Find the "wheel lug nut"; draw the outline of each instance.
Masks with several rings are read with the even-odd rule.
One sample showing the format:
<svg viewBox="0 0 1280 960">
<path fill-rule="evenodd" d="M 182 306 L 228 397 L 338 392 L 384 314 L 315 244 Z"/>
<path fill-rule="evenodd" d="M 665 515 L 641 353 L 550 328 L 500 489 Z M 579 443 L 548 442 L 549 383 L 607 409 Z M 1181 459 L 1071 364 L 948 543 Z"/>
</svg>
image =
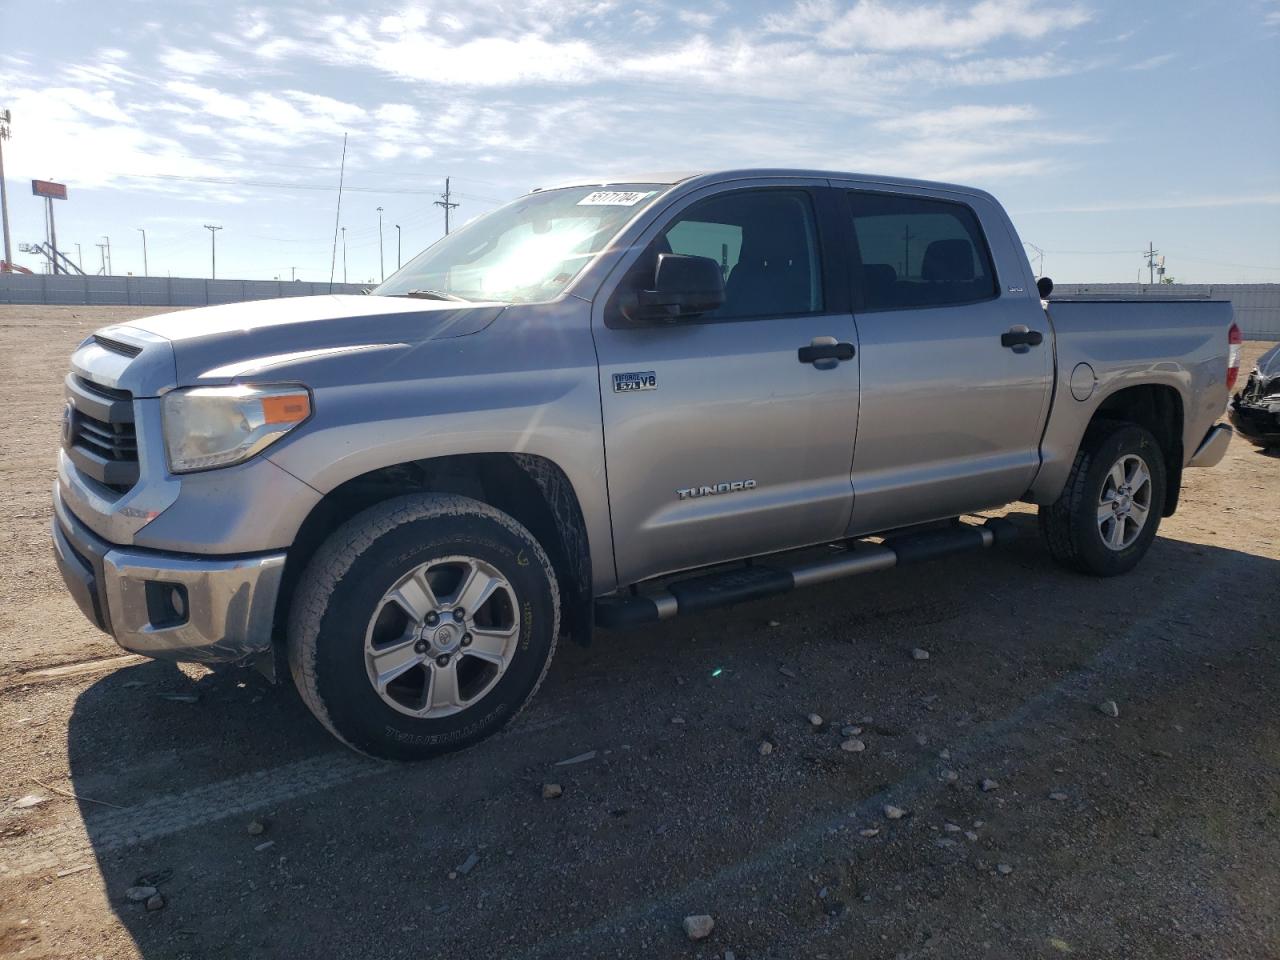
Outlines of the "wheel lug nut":
<svg viewBox="0 0 1280 960">
<path fill-rule="evenodd" d="M 439 619 L 438 615 L 434 612 L 432 612 L 427 614 L 426 619 L 426 624 L 433 626 L 437 624 Z"/>
<path fill-rule="evenodd" d="M 453 617 L 456 622 L 460 622 L 464 620 L 465 616 L 465 612 L 461 607 L 453 609 Z"/>
<path fill-rule="evenodd" d="M 436 664 L 441 667 L 444 667 L 448 665 L 450 661 L 449 655 L 445 654 L 437 657 L 436 660 Z"/>
<path fill-rule="evenodd" d="M 469 646 L 472 641 L 472 636 L 468 633 L 464 633 L 461 638 L 460 642 L 463 647 Z"/>
</svg>

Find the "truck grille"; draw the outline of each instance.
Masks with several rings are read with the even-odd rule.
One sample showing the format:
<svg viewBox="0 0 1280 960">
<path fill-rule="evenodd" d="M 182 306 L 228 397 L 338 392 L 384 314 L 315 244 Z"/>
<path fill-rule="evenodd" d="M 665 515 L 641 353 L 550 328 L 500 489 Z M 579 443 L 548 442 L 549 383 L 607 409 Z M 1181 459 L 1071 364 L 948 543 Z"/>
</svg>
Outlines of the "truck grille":
<svg viewBox="0 0 1280 960">
<path fill-rule="evenodd" d="M 133 487 L 139 479 L 138 449 L 132 398 L 130 392 L 105 386 L 73 374 L 67 381 L 68 401 L 64 431 L 64 445 L 71 460 L 82 473 L 119 494 L 123 494 Z"/>
</svg>

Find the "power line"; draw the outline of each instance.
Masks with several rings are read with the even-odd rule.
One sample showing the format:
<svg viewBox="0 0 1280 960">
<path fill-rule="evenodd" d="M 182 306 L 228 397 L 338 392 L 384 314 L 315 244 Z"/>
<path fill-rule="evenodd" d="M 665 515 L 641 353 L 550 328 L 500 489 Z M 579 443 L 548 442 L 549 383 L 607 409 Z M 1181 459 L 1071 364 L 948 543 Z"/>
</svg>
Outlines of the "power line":
<svg viewBox="0 0 1280 960">
<path fill-rule="evenodd" d="M 287 190 L 312 190 L 327 191 L 332 189 L 331 185 L 306 183 L 270 181 L 245 178 L 162 174 L 147 175 L 139 174 L 122 174 L 121 176 L 131 179 L 146 179 L 170 182 L 184 182 L 203 183 L 212 185 L 235 186 Z M 429 196 L 437 192 L 431 189 L 421 189 L 357 186 L 344 186 L 346 191 L 380 194 L 391 194 Z M 466 198 L 496 204 L 501 204 L 507 201 L 467 193 Z"/>
</svg>

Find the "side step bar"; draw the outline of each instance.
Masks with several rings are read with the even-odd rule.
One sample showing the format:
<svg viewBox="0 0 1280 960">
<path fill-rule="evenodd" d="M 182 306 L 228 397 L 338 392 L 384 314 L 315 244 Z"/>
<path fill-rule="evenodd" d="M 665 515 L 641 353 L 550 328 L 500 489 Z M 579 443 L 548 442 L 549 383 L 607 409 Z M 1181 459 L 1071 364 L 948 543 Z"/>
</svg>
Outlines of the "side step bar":
<svg viewBox="0 0 1280 960">
<path fill-rule="evenodd" d="M 1006 543 L 1017 537 L 1017 526 L 1004 518 L 991 518 L 982 525 L 960 525 L 886 537 L 883 544 L 861 544 L 831 558 L 788 566 L 760 563 L 672 582 L 653 593 L 609 596 L 595 600 L 595 624 L 607 629 L 634 626 L 777 594 L 823 582 Z"/>
</svg>

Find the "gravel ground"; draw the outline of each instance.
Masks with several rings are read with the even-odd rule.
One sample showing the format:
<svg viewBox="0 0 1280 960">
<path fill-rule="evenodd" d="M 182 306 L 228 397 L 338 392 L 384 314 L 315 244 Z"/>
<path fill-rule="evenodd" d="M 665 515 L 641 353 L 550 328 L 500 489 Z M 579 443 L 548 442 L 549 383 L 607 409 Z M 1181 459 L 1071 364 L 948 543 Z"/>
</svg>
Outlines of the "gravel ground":
<svg viewBox="0 0 1280 960">
<path fill-rule="evenodd" d="M 726 958 L 1280 958 L 1280 626 L 1280 461 L 1236 440 L 1218 469 L 1188 472 L 1181 506 L 1134 573 L 1106 582 L 1064 573 L 1049 562 L 1025 505 L 1007 511 L 1026 535 L 1005 549 L 845 581 L 648 630 L 599 634 L 592 649 L 563 647 L 538 698 L 509 730 L 469 751 L 411 767 L 384 766 L 344 751 L 313 721 L 295 694 L 247 672 L 180 668 L 129 658 L 87 625 L 62 589 L 49 554 L 49 498 L 65 359 L 81 335 L 140 309 L 0 307 L 0 376 L 11 386 L 0 451 L 0 957 Z M 705 940 L 690 940 L 684 918 L 707 914 L 715 925 Z M 1268 345 L 1246 344 L 1246 365 Z"/>
</svg>

